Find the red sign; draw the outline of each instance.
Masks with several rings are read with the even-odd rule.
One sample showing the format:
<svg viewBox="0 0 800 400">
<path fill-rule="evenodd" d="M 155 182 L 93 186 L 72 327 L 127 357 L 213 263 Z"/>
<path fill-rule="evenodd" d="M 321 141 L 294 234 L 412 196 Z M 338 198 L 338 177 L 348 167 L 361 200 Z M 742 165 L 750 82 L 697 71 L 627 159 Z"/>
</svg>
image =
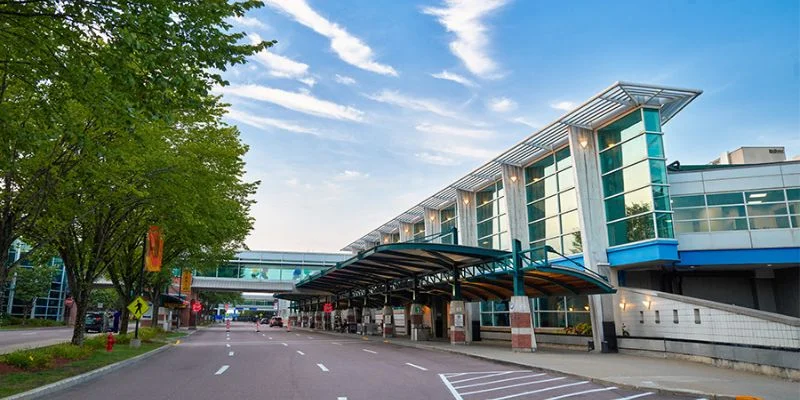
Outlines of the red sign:
<svg viewBox="0 0 800 400">
<path fill-rule="evenodd" d="M 196 312 L 200 312 L 202 309 L 202 304 L 199 302 L 194 302 L 192 305 L 192 311 Z"/>
<path fill-rule="evenodd" d="M 323 307 L 323 311 L 326 313 L 329 313 L 333 311 L 333 304 L 331 303 L 324 303 Z"/>
</svg>

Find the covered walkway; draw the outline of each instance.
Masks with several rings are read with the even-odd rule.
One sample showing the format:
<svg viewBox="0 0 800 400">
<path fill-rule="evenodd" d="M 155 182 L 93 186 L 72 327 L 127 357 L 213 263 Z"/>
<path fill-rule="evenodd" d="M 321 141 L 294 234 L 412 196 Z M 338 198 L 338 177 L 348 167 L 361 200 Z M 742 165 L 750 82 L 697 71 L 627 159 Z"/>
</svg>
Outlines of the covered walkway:
<svg viewBox="0 0 800 400">
<path fill-rule="evenodd" d="M 346 326 L 353 332 L 358 325 L 363 333 L 382 325 L 382 336 L 407 335 L 413 340 L 423 340 L 432 335 L 449 339 L 452 344 L 464 344 L 471 341 L 471 324 L 478 317 L 477 302 L 491 300 L 509 300 L 512 349 L 519 351 L 533 351 L 536 347 L 530 303 L 530 298 L 556 296 L 610 294 L 616 291 L 605 278 L 579 265 L 555 265 L 548 261 L 547 253 L 556 252 L 550 247 L 521 250 L 521 242 L 515 241 L 512 251 L 427 242 L 411 242 L 384 244 L 365 250 L 327 270 L 298 282 L 295 291 L 275 296 L 292 302 L 290 321 L 301 326 L 331 329 Z"/>
</svg>

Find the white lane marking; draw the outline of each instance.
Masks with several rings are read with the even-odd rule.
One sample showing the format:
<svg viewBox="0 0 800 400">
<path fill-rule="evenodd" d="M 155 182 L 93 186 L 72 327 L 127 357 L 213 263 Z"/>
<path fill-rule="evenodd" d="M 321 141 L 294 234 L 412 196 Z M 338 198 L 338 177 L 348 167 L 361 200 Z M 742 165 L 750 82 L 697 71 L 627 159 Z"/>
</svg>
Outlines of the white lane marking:
<svg viewBox="0 0 800 400">
<path fill-rule="evenodd" d="M 331 344 L 337 345 L 341 345 L 340 346 L 343 344 L 336 342 L 331 342 Z"/>
<path fill-rule="evenodd" d="M 463 398 L 458 394 L 457 390 L 455 390 L 446 377 L 445 374 L 439 374 L 440 378 L 451 393 L 453 396 L 455 400 L 463 400 Z"/>
<path fill-rule="evenodd" d="M 225 339 L 229 341 L 230 339 L 230 337 L 228 337 Z"/>
<path fill-rule="evenodd" d="M 330 370 L 327 368 L 322 364 L 317 364 L 317 365 L 323 372 L 327 372 Z"/>
<path fill-rule="evenodd" d="M 305 353 L 302 353 L 304 352 L 298 350 L 297 353 L 301 355 L 305 355 Z"/>
<path fill-rule="evenodd" d="M 261 335 L 264 337 L 267 335 L 263 334 Z"/>
<path fill-rule="evenodd" d="M 286 343 L 280 343 L 284 346 L 287 346 L 288 348 L 288 344 Z"/>
<path fill-rule="evenodd" d="M 337 400 L 348 400 L 347 397 L 337 397 Z"/>
<path fill-rule="evenodd" d="M 455 387 L 455 389 L 459 389 L 484 385 L 490 384 L 494 384 L 508 381 L 515 380 L 530 378 L 547 375 L 543 373 L 538 374 L 521 376 L 492 381 L 478 383 L 466 385 Z"/>
<path fill-rule="evenodd" d="M 233 355 L 234 357 L 234 353 L 232 350 L 228 355 L 232 357 Z"/>
<path fill-rule="evenodd" d="M 530 372 L 528 371 L 500 371 L 502 372 L 498 372 L 492 373 L 488 375 L 470 378 L 465 379 L 451 382 L 453 385 L 469 381 L 481 379 L 486 378 L 503 375 L 510 374 L 516 372 Z"/>
<path fill-rule="evenodd" d="M 509 388 L 522 386 L 542 383 L 549 382 L 566 379 L 566 377 L 556 377 L 558 378 L 553 378 L 535 381 L 516 384 L 497 387 L 469 392 L 462 393 L 462 395 L 467 395 L 471 394 L 488 392 L 490 391 L 501 390 Z"/>
<path fill-rule="evenodd" d="M 308 336 L 308 339 L 313 340 L 314 338 L 310 336 Z"/>
<path fill-rule="evenodd" d="M 220 375 L 224 373 L 229 367 L 229 365 L 224 365 L 217 371 L 216 371 L 215 375 Z"/>
<path fill-rule="evenodd" d="M 405 363 L 405 364 L 418 369 L 425 371 L 427 371 L 427 368 L 422 367 L 411 363 Z"/>
<path fill-rule="evenodd" d="M 528 392 L 520 393 L 503 397 L 492 399 L 490 400 L 504 400 L 515 397 L 523 396 L 531 394 L 558 389 L 565 387 L 580 385 L 588 383 L 590 381 L 583 381 L 579 382 L 550 387 Z"/>
<path fill-rule="evenodd" d="M 230 348 L 232 346 L 228 343 L 227 342 L 226 347 Z"/>
<path fill-rule="evenodd" d="M 268 340 L 272 340 L 273 338 L 272 337 L 268 337 Z"/>
<path fill-rule="evenodd" d="M 366 349 L 362 349 L 363 351 L 374 354 L 378 354 L 376 353 L 378 352 L 370 350 Z"/>
<path fill-rule="evenodd" d="M 654 394 L 653 392 L 646 392 L 644 393 L 638 394 L 622 398 L 614 399 L 617 400 L 630 400 L 647 396 Z"/>
<path fill-rule="evenodd" d="M 577 392 L 562 395 L 545 399 L 548 400 L 557 400 L 565 398 L 570 397 L 576 396 L 589 393 L 601 392 L 611 390 L 617 389 L 617 387 L 610 387 L 594 389 L 593 389 Z"/>
<path fill-rule="evenodd" d="M 299 333 L 295 335 L 297 336 L 302 336 L 299 334 Z"/>
<path fill-rule="evenodd" d="M 37 332 L 32 332 L 28 333 L 24 333 L 20 335 L 22 336 L 26 336 L 35 335 L 39 333 Z"/>
</svg>

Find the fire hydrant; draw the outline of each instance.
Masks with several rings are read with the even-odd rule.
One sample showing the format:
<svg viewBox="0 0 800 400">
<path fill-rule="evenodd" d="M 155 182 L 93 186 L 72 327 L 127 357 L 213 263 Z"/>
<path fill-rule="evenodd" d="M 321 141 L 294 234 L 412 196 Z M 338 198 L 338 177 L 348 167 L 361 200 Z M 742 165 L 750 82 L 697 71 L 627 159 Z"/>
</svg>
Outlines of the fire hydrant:
<svg viewBox="0 0 800 400">
<path fill-rule="evenodd" d="M 113 335 L 113 333 L 109 332 L 107 339 L 106 348 L 107 352 L 111 352 L 115 343 L 115 339 Z"/>
</svg>

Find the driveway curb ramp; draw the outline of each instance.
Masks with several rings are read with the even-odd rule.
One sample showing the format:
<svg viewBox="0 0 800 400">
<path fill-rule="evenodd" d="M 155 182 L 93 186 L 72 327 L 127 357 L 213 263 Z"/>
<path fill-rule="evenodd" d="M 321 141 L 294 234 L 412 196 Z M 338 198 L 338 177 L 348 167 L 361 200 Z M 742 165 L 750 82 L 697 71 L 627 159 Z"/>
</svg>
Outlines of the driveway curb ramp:
<svg viewBox="0 0 800 400">
<path fill-rule="evenodd" d="M 49 394 L 56 393 L 100 377 L 107 374 L 123 368 L 128 367 L 162 352 L 170 350 L 175 344 L 168 342 L 158 348 L 131 358 L 124 360 L 75 376 L 71 377 L 24 392 L 0 399 L 1 400 L 24 400 L 41 398 Z M 189 331 L 187 335 L 188 336 L 197 331 Z"/>
<path fill-rule="evenodd" d="M 392 341 L 391 339 L 384 340 L 384 338 L 377 336 L 384 343 L 399 346 L 444 352 L 462 355 L 477 359 L 489 361 L 500 364 L 537 370 L 544 372 L 549 372 L 556 373 L 591 381 L 595 383 L 629 389 L 637 390 L 652 391 L 660 394 L 671 395 L 694 396 L 711 400 L 735 400 L 740 397 L 733 395 L 724 395 L 691 390 L 669 389 L 658 387 L 639 385 L 634 385 L 603 379 L 579 375 L 571 372 L 550 368 L 545 368 L 507 360 L 498 359 L 486 356 L 462 352 L 457 349 L 443 348 L 443 347 Z M 303 328 L 296 328 L 298 329 L 335 336 L 350 337 L 351 335 L 319 330 Z M 371 340 L 371 337 L 366 337 L 358 336 L 366 340 Z"/>
</svg>

